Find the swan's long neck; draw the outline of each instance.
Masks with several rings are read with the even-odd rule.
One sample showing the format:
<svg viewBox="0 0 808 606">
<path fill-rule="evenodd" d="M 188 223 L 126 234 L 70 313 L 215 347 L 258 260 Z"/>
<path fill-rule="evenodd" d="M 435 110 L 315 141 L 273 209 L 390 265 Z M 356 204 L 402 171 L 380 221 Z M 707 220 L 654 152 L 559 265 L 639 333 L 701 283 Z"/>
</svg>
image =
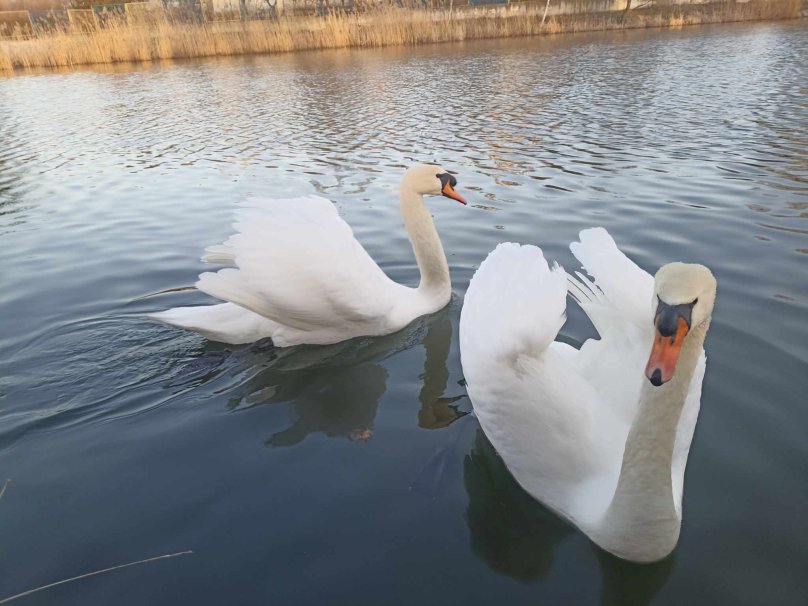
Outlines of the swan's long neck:
<svg viewBox="0 0 808 606">
<path fill-rule="evenodd" d="M 675 547 L 679 534 L 681 518 L 674 501 L 672 483 L 672 459 L 678 424 L 697 362 L 701 352 L 709 321 L 706 321 L 692 330 L 686 337 L 673 378 L 663 386 L 655 387 L 644 379 L 637 413 L 626 440 L 621 469 L 615 493 L 597 532 L 599 544 L 619 556 L 637 561 L 653 561 L 664 557 Z"/>
<path fill-rule="evenodd" d="M 401 210 L 403 218 L 414 252 L 421 275 L 419 290 L 431 297 L 440 299 L 444 305 L 451 297 L 451 284 L 448 263 L 438 234 L 430 214 L 427 209 L 422 195 L 417 193 L 410 188 L 406 180 L 402 183 L 400 196 Z"/>
</svg>

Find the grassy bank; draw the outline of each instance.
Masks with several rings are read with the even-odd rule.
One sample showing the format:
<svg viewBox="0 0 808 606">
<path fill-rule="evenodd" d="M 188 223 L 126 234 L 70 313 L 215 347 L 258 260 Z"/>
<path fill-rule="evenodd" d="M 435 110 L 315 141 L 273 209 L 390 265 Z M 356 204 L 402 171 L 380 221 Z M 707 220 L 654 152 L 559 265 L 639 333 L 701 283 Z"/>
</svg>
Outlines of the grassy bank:
<svg viewBox="0 0 808 606">
<path fill-rule="evenodd" d="M 387 8 L 361 14 L 337 14 L 321 17 L 283 17 L 276 20 L 195 24 L 171 23 L 158 19 L 149 24 L 114 23 L 103 29 L 89 33 L 61 30 L 35 38 L 0 41 L 0 71 L 47 67 L 66 67 L 91 64 L 182 58 L 287 52 L 297 50 L 402 45 L 627 28 L 665 27 L 734 21 L 786 19 L 798 16 L 804 0 L 752 0 L 745 3 L 723 1 L 700 5 L 667 5 L 621 12 L 550 16 L 542 25 L 544 3 L 494 8 L 466 8 L 452 12 Z"/>
</svg>

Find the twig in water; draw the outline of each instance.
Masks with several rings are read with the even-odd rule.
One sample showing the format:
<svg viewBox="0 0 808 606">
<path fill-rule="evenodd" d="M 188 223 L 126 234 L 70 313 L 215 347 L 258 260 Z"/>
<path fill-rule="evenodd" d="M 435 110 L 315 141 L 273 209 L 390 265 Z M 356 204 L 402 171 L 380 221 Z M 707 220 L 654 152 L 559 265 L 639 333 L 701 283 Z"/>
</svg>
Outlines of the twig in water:
<svg viewBox="0 0 808 606">
<path fill-rule="evenodd" d="M 1 500 L 3 496 L 9 483 L 11 482 L 11 479 L 6 479 L 5 483 L 3 485 L 2 489 L 0 489 L 0 498 Z"/>
<path fill-rule="evenodd" d="M 0 600 L 0 605 L 5 604 L 13 600 L 30 595 L 36 592 L 81 579 L 100 574 L 128 567 L 155 561 L 194 553 L 193 551 L 189 550 L 171 554 L 163 555 L 120 565 L 88 573 L 67 579 L 52 583 L 8 597 Z"/>
<path fill-rule="evenodd" d="M 156 292 L 143 295 L 134 299 L 136 301 L 137 301 L 154 296 L 171 293 L 178 292 L 196 290 L 196 286 L 185 286 L 181 287 L 172 288 Z"/>
</svg>

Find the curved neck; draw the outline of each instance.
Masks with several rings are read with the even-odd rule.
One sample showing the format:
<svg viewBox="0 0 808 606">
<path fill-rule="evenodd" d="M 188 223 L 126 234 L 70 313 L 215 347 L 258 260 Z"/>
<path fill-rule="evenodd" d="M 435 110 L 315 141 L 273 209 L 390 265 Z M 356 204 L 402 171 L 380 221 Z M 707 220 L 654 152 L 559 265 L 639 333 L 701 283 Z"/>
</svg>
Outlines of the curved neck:
<svg viewBox="0 0 808 606">
<path fill-rule="evenodd" d="M 674 502 L 672 483 L 672 459 L 678 424 L 708 327 L 709 320 L 694 328 L 685 340 L 673 378 L 668 383 L 656 388 L 643 378 L 638 411 L 626 440 L 621 469 L 615 493 L 600 526 L 605 548 L 619 556 L 638 561 L 654 561 L 667 555 L 675 546 L 678 539 L 681 519 Z"/>
<path fill-rule="evenodd" d="M 418 289 L 430 295 L 443 298 L 447 301 L 451 294 L 451 285 L 448 264 L 441 242 L 431 217 L 424 202 L 423 196 L 412 190 L 405 181 L 402 185 L 400 195 L 401 212 L 413 249 L 421 275 L 421 279 Z"/>
</svg>

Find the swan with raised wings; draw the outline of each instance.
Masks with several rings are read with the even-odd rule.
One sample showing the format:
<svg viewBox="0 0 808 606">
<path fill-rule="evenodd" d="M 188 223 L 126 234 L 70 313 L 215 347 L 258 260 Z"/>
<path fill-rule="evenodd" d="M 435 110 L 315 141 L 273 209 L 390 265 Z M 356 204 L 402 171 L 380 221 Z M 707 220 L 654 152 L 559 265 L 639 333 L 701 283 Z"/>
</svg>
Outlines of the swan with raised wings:
<svg viewBox="0 0 808 606">
<path fill-rule="evenodd" d="M 421 275 L 418 288 L 406 287 L 391 280 L 370 257 L 329 200 L 316 196 L 288 199 L 249 199 L 237 212 L 235 227 L 238 232 L 222 244 L 207 248 L 202 261 L 233 266 L 200 275 L 195 288 L 226 302 L 208 306 L 175 308 L 150 315 L 153 319 L 195 331 L 212 340 L 235 344 L 247 343 L 269 337 L 279 347 L 303 344 L 331 344 L 359 336 L 385 335 L 401 329 L 417 317 L 438 311 L 449 302 L 451 295 L 449 268 L 438 234 L 424 200 L 424 195 L 442 195 L 465 204 L 464 198 L 454 190 L 457 180 L 440 166 L 418 165 L 405 171 L 400 190 L 400 208 Z"/>
<path fill-rule="evenodd" d="M 716 280 L 703 265 L 676 263 L 662 266 L 653 278 L 624 255 L 604 228 L 584 230 L 570 249 L 594 281 L 577 271 L 575 278 L 556 265 L 550 269 L 539 247 L 502 243 L 483 262 L 470 283 L 460 319 L 460 351 L 467 388 L 481 426 L 515 478 L 528 493 L 577 526 L 600 547 L 626 560 L 649 563 L 663 558 L 674 549 L 680 533 L 684 471 L 697 418 L 706 360 L 703 347 L 716 296 Z M 590 318 L 601 339 L 585 341 L 579 350 L 554 340 L 565 320 L 566 299 L 568 292 Z"/>
</svg>

